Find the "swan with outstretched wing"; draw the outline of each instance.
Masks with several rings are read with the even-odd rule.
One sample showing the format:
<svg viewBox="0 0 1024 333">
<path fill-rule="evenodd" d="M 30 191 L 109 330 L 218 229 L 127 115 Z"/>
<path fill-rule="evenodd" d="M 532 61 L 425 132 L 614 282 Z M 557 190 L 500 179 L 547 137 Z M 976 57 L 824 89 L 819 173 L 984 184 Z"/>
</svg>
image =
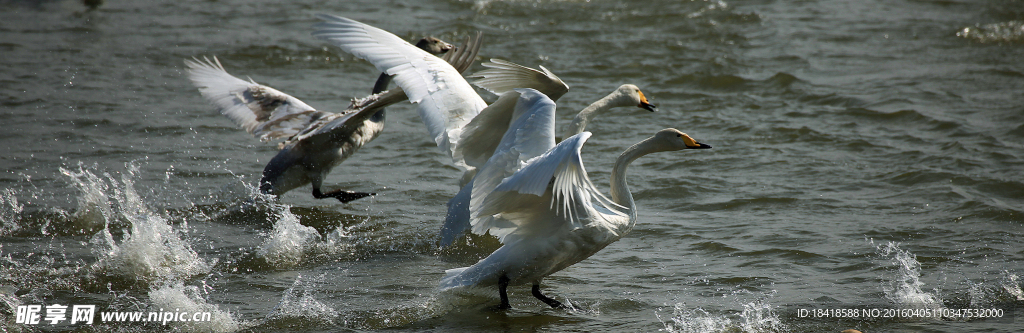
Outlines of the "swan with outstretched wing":
<svg viewBox="0 0 1024 333">
<path fill-rule="evenodd" d="M 318 111 L 300 100 L 268 86 L 240 79 L 229 74 L 217 58 L 185 60 L 190 79 L 204 97 L 217 107 L 219 111 L 248 132 L 264 142 L 280 140 L 278 154 L 265 166 L 260 183 L 260 192 L 279 195 L 301 186 L 312 183 L 312 195 L 317 198 L 336 198 L 343 203 L 368 196 L 374 193 L 337 190 L 322 192 L 321 186 L 328 173 L 363 146 L 377 137 L 383 129 L 384 121 L 383 107 L 408 99 L 403 89 L 394 89 L 374 94 L 368 97 L 354 100 L 347 110 L 337 113 Z M 470 67 L 480 47 L 480 39 L 478 34 L 461 48 L 449 52 L 451 45 L 435 38 L 425 38 L 418 45 L 435 58 L 434 54 L 445 53 L 445 59 L 453 61 L 457 71 L 464 71 Z M 375 90 L 385 88 L 390 76 L 385 76 L 378 80 Z"/>
<path fill-rule="evenodd" d="M 627 149 L 616 160 L 611 175 L 611 196 L 603 195 L 589 179 L 581 158 L 582 146 L 590 136 L 590 132 L 578 133 L 554 145 L 553 103 L 542 94 L 528 90 L 521 90 L 519 104 L 529 108 L 507 131 L 494 155 L 479 171 L 473 183 L 473 197 L 470 204 L 472 233 L 495 235 L 503 245 L 487 257 L 472 266 L 448 270 L 439 285 L 442 290 L 498 285 L 502 308 L 509 308 L 506 288 L 511 285 L 532 284 L 532 295 L 553 307 L 560 307 L 561 303 L 542 294 L 538 288 L 543 278 L 589 257 L 629 232 L 636 222 L 636 207 L 625 180 L 626 168 L 639 157 L 656 152 L 712 148 L 675 129 L 665 129 Z"/>
</svg>

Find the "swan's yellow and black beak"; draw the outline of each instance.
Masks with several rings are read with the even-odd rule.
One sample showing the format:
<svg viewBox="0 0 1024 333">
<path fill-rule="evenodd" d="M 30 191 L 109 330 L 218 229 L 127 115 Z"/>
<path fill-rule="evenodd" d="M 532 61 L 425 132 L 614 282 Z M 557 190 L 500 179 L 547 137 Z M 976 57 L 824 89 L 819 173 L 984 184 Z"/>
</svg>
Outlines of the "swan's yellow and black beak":
<svg viewBox="0 0 1024 333">
<path fill-rule="evenodd" d="M 681 137 L 687 149 L 711 149 L 711 146 L 703 143 L 698 142 L 691 137 L 686 134 L 680 133 L 677 137 Z"/>
<path fill-rule="evenodd" d="M 687 149 L 709 149 L 713 148 L 709 145 L 702 143 L 694 141 L 695 145 L 692 146 L 688 145 L 687 144 Z"/>
<path fill-rule="evenodd" d="M 649 103 L 643 93 L 638 90 L 637 93 L 639 94 L 640 100 L 640 104 L 637 106 L 639 107 L 652 112 L 656 112 L 658 108 L 654 105 Z"/>
</svg>

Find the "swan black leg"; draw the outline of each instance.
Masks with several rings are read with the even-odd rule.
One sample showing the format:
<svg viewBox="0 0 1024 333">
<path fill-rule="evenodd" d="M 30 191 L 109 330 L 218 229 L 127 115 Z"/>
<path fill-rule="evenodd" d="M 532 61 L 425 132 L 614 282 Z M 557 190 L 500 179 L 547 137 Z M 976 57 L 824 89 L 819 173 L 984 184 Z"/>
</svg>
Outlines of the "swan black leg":
<svg viewBox="0 0 1024 333">
<path fill-rule="evenodd" d="M 322 193 L 319 188 L 314 188 L 312 194 L 315 198 L 319 199 L 330 198 L 335 198 L 344 203 L 369 196 L 376 195 L 375 193 L 359 192 L 340 190 L 336 190 L 325 193 Z"/>
<path fill-rule="evenodd" d="M 501 306 L 500 304 L 499 309 L 503 310 L 511 309 L 508 298 L 507 293 L 507 288 L 509 283 L 509 279 L 506 275 L 502 275 L 498 281 L 499 293 L 501 301 Z"/>
<path fill-rule="evenodd" d="M 532 295 L 538 299 L 542 301 L 553 308 L 563 308 L 564 306 L 558 301 L 541 294 L 539 287 L 539 284 L 534 284 L 532 287 Z"/>
</svg>

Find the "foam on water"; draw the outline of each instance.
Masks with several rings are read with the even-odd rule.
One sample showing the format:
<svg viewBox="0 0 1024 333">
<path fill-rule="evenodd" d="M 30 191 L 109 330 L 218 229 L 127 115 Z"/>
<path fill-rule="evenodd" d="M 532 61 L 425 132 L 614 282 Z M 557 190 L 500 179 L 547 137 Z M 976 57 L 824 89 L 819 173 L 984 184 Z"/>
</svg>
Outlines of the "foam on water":
<svg viewBox="0 0 1024 333">
<path fill-rule="evenodd" d="M 301 263 L 307 249 L 319 239 L 319 234 L 314 228 L 301 225 L 299 219 L 286 206 L 277 210 L 281 217 L 276 221 L 272 230 L 257 251 L 258 255 L 274 267 L 293 267 Z"/>
<path fill-rule="evenodd" d="M 21 219 L 21 214 L 25 207 L 19 203 L 14 190 L 10 189 L 5 189 L 0 192 L 0 235 L 7 235 L 20 229 L 19 223 Z"/>
<path fill-rule="evenodd" d="M 72 185 L 79 191 L 76 199 L 77 206 L 71 215 L 71 221 L 66 228 L 73 232 L 88 232 L 100 229 L 106 229 L 115 218 L 110 197 L 113 187 L 117 186 L 117 180 L 108 173 L 104 173 L 102 179 L 79 163 L 77 171 L 63 168 L 59 169 L 62 174 L 67 176 Z"/>
<path fill-rule="evenodd" d="M 324 276 L 303 279 L 303 276 L 298 276 L 293 284 L 284 294 L 281 300 L 271 313 L 265 318 L 269 321 L 276 321 L 296 319 L 304 321 L 309 321 L 317 323 L 332 323 L 337 316 L 338 318 L 338 312 L 332 307 L 316 299 L 315 286 L 324 280 Z"/>
<path fill-rule="evenodd" d="M 979 24 L 972 27 L 965 27 L 956 33 L 957 36 L 983 43 L 1013 43 L 1024 42 L 1024 22 L 1020 21 L 1003 22 L 983 25 Z"/>
<path fill-rule="evenodd" d="M 150 210 L 134 188 L 134 182 L 140 169 L 135 163 L 127 163 L 125 172 L 121 173 L 120 180 L 109 173 L 103 173 L 103 177 L 80 165 L 76 171 L 61 168 L 61 172 L 69 177 L 72 183 L 80 192 L 77 197 L 78 207 L 72 215 L 72 224 L 84 231 L 97 226 L 103 227 L 92 236 L 90 243 L 99 260 L 91 266 L 93 274 L 112 277 L 146 285 L 156 282 L 177 281 L 193 276 L 209 273 L 214 263 L 209 263 L 200 257 L 164 217 Z M 122 239 L 116 241 L 114 234 L 121 230 L 115 229 L 125 224 Z"/>
<path fill-rule="evenodd" d="M 341 225 L 326 235 L 322 235 L 313 227 L 302 225 L 299 217 L 290 211 L 290 206 L 275 202 L 268 202 L 274 214 L 278 215 L 272 230 L 265 234 L 265 239 L 256 252 L 257 256 L 261 258 L 269 265 L 276 268 L 290 268 L 300 265 L 310 256 L 335 254 L 348 249 L 348 243 L 343 241 L 349 237 Z"/>
<path fill-rule="evenodd" d="M 1017 275 L 1004 270 L 1004 280 L 1000 282 L 1000 287 L 1004 290 L 1016 300 L 1019 301 L 1024 301 L 1024 291 L 1022 291 L 1021 284 Z"/>
<path fill-rule="evenodd" d="M 736 314 L 713 314 L 700 307 L 690 309 L 683 303 L 674 304 L 673 314 L 669 321 L 664 321 L 658 313 L 658 318 L 665 327 L 665 331 L 677 333 L 742 332 L 788 332 L 788 326 L 784 324 L 774 310 L 774 306 L 764 300 L 756 300 L 752 302 L 742 304 L 743 310 Z"/>
<path fill-rule="evenodd" d="M 77 205 L 70 214 L 54 207 L 64 219 L 48 219 L 41 229 L 42 233 L 92 234 L 88 243 L 80 243 L 96 256 L 93 263 L 66 260 L 59 268 L 57 257 L 66 256 L 65 243 L 52 243 L 38 254 L 19 261 L 9 255 L 2 259 L 9 269 L 0 274 L 4 281 L 15 282 L 12 290 L 0 290 L 0 307 L 21 304 L 46 304 L 52 296 L 48 290 L 71 290 L 81 292 L 86 285 L 95 283 L 94 287 L 104 288 L 115 296 L 104 307 L 116 310 L 136 310 L 146 308 L 150 311 L 166 313 L 209 313 L 210 320 L 194 322 L 170 321 L 163 323 L 179 331 L 226 332 L 239 330 L 241 325 L 231 314 L 208 302 L 203 295 L 211 289 L 202 282 L 202 287 L 186 285 L 187 280 L 210 273 L 217 260 L 202 259 L 185 238 L 186 224 L 174 225 L 164 215 L 154 212 L 135 189 L 140 167 L 131 161 L 121 173 L 102 172 L 93 167 L 59 168 L 76 192 L 74 196 Z M 0 194 L 0 226 L 5 234 L 25 227 L 21 225 L 23 205 L 19 203 L 13 190 L 2 190 Z M 15 296 L 19 290 L 32 290 L 22 295 Z M 148 299 L 142 298 L 133 290 L 140 290 Z"/>
<path fill-rule="evenodd" d="M 195 286 L 186 286 L 180 283 L 176 283 L 151 289 L 148 295 L 151 303 L 150 311 L 162 313 L 185 313 L 182 317 L 190 321 L 169 321 L 165 324 L 174 326 L 178 330 L 188 332 L 231 332 L 239 330 L 242 326 L 229 312 L 222 310 L 216 305 L 208 303 L 202 294 L 202 290 Z M 191 321 L 194 314 L 205 314 L 210 313 L 210 320 Z"/>
<path fill-rule="evenodd" d="M 724 315 L 712 315 L 702 308 L 689 309 L 682 303 L 678 303 L 674 305 L 673 314 L 669 321 L 662 320 L 660 314 L 658 316 L 668 332 L 677 333 L 719 332 L 725 330 L 732 325 L 732 320 Z"/>
<path fill-rule="evenodd" d="M 310 256 L 336 254 L 349 249 L 348 243 L 343 241 L 349 237 L 342 225 L 322 236 L 316 228 L 303 225 L 300 217 L 291 211 L 292 206 L 281 202 L 276 196 L 259 192 L 258 188 L 241 176 L 236 176 L 237 181 L 223 186 L 212 199 L 227 204 L 226 208 L 211 212 L 210 216 L 203 216 L 208 220 L 217 220 L 227 216 L 239 214 L 246 215 L 250 211 L 261 211 L 260 215 L 267 217 L 267 221 L 273 221 L 272 229 L 261 233 L 262 240 L 255 252 L 256 257 L 264 264 L 274 268 L 293 268 L 304 263 Z"/>
<path fill-rule="evenodd" d="M 921 265 L 916 259 L 916 255 L 899 248 L 899 243 L 889 242 L 877 247 L 877 251 L 880 256 L 890 259 L 891 265 L 896 269 L 888 279 L 883 283 L 882 288 L 887 299 L 898 307 L 904 308 L 939 309 L 944 308 L 942 300 L 938 295 L 938 289 L 933 294 L 922 290 L 924 283 L 920 281 L 921 271 Z"/>
<path fill-rule="evenodd" d="M 985 308 L 1015 308 L 1019 306 L 1024 299 L 1024 293 L 1018 275 L 1006 270 L 1002 270 L 996 279 L 976 281 L 970 279 L 965 282 L 967 285 L 967 303 L 969 307 L 978 309 Z"/>
</svg>

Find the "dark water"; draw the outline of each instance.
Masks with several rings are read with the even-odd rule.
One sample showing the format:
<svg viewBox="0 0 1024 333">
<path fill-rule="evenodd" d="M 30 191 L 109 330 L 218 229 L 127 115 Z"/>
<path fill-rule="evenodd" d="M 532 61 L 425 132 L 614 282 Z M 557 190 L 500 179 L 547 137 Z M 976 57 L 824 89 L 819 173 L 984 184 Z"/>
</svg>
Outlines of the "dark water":
<svg viewBox="0 0 1024 333">
<path fill-rule="evenodd" d="M 865 332 L 1007 332 L 1021 328 L 1024 216 L 1024 2 L 1020 1 L 557 1 L 448 1 L 108 1 L 93 12 L 75 1 L 0 1 L 0 110 L 5 130 L 0 133 L 0 329 L 11 331 L 151 331 L 363 331 L 521 331 L 836 332 L 853 327 Z M 279 200 L 253 199 L 258 175 L 276 149 L 249 137 L 205 102 L 184 76 L 182 59 L 217 55 L 231 73 L 283 90 L 322 110 L 342 110 L 350 98 L 365 96 L 377 74 L 371 65 L 343 54 L 308 35 L 316 12 L 352 17 L 411 40 L 427 34 L 456 42 L 479 30 L 486 34 L 481 58 L 499 57 L 529 66 L 545 65 L 573 87 L 559 102 L 561 127 L 580 109 L 624 82 L 637 84 L 662 111 L 655 114 L 625 109 L 602 116 L 587 129 L 595 133 L 583 152 L 592 180 L 605 189 L 612 161 L 622 149 L 664 127 L 676 127 L 716 149 L 647 156 L 633 164 L 629 178 L 640 212 L 634 232 L 589 259 L 545 279 L 545 291 L 575 305 L 573 310 L 549 310 L 520 287 L 512 289 L 513 312 L 495 312 L 496 292 L 445 296 L 434 289 L 446 269 L 470 265 L 498 246 L 482 237 L 445 252 L 434 247 L 446 200 L 455 194 L 458 172 L 433 145 L 411 105 L 392 107 L 384 134 L 334 171 L 327 184 L 382 194 L 346 205 L 312 199 L 305 190 L 292 191 Z M 24 326 L 14 323 L 17 305 L 94 304 L 101 311 L 157 311 L 161 309 L 212 313 L 211 322 Z M 950 310 L 963 308 L 999 310 L 1003 318 L 812 318 L 806 310 Z"/>
</svg>

